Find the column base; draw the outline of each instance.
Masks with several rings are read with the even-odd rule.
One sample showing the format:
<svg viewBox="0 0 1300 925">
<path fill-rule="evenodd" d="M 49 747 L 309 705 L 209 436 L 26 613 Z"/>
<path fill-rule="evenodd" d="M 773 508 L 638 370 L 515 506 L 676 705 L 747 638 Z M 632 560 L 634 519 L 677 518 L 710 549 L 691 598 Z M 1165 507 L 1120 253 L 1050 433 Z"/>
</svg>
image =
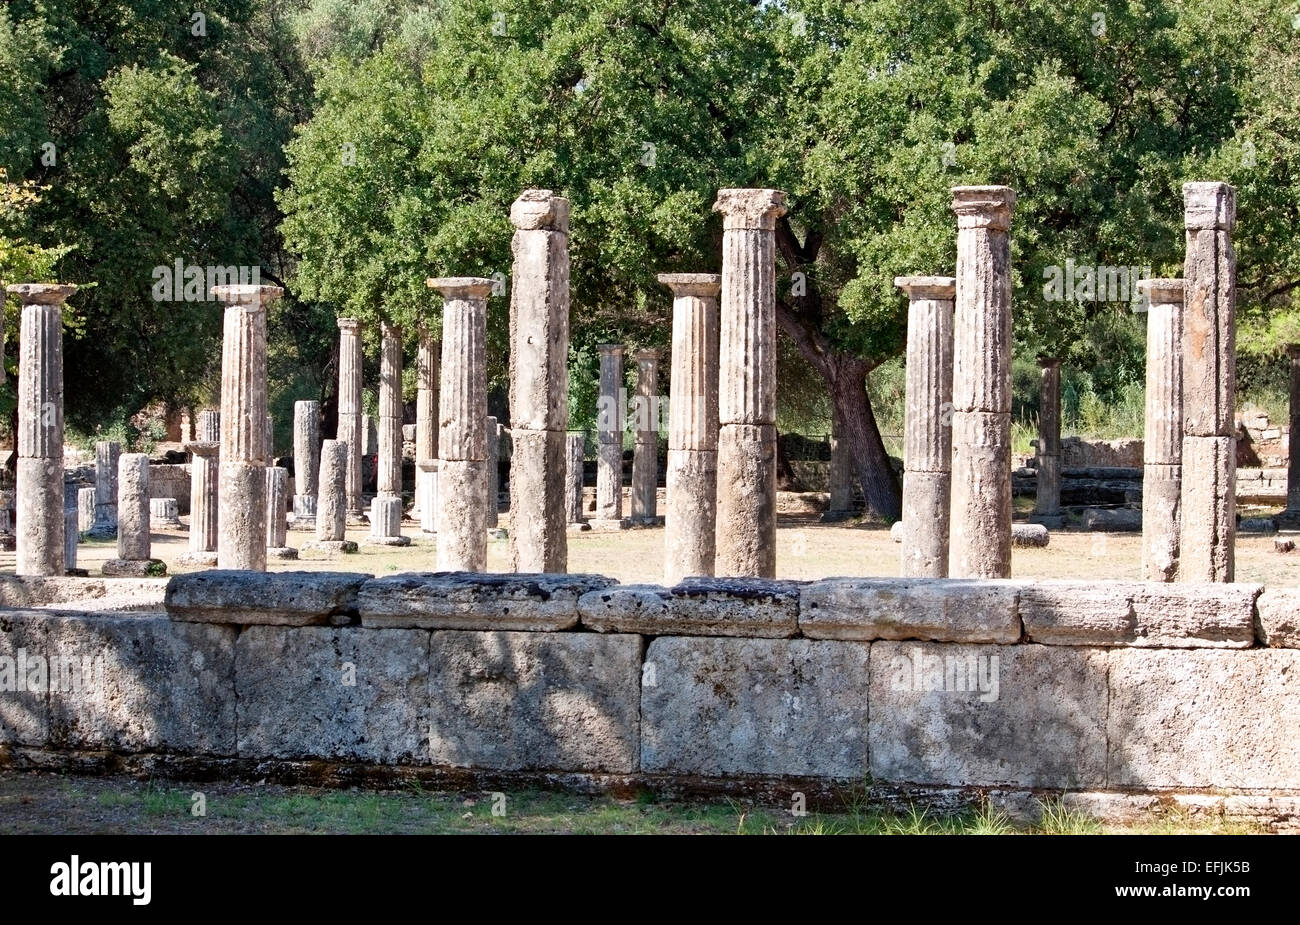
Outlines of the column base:
<svg viewBox="0 0 1300 925">
<path fill-rule="evenodd" d="M 135 560 L 111 559 L 104 562 L 101 569 L 102 575 L 112 577 L 160 577 L 167 574 L 167 568 L 164 562 L 158 559 Z"/>
<path fill-rule="evenodd" d="M 358 544 L 350 540 L 314 540 L 302 544 L 301 549 L 322 551 L 332 553 L 358 553 Z"/>
<path fill-rule="evenodd" d="M 586 521 L 591 530 L 599 532 L 614 532 L 629 529 L 631 525 L 629 520 L 625 518 L 612 519 L 598 518 L 593 518 Z"/>
<path fill-rule="evenodd" d="M 366 546 L 403 547 L 411 545 L 411 541 L 409 537 L 403 536 L 368 536 L 362 540 L 362 545 Z"/>
<path fill-rule="evenodd" d="M 206 567 L 211 568 L 216 566 L 218 557 L 216 551 L 210 552 L 188 552 L 179 554 L 175 558 L 175 562 L 180 565 Z"/>
<path fill-rule="evenodd" d="M 268 559 L 290 560 L 294 560 L 298 559 L 298 549 L 293 547 L 267 547 L 267 555 Z"/>
</svg>

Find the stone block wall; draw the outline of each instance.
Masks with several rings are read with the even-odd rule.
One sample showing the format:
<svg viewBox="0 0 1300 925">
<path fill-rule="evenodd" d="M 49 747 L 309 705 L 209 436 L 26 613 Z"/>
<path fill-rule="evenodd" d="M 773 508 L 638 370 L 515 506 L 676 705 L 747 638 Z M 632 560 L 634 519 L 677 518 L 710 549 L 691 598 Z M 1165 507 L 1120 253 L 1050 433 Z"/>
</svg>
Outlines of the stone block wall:
<svg viewBox="0 0 1300 925">
<path fill-rule="evenodd" d="M 4 579 L 0 584 L 0 687 L 23 654 L 101 666 L 93 684 L 0 691 L 0 759 L 16 766 L 76 766 L 92 753 L 136 760 L 205 760 L 230 773 L 323 762 L 372 775 L 431 774 L 455 781 L 514 774 L 550 784 L 659 788 L 864 785 L 937 793 L 1069 793 L 1091 805 L 1132 805 L 1135 794 L 1237 803 L 1280 818 L 1300 812 L 1300 590 L 1251 586 L 996 580 L 834 579 L 808 582 L 692 578 L 671 589 L 579 575 L 271 573 L 209 572 L 132 585 L 116 595 L 77 579 Z M 75 595 L 78 585 L 99 600 L 121 600 L 149 611 L 98 611 Z"/>
</svg>

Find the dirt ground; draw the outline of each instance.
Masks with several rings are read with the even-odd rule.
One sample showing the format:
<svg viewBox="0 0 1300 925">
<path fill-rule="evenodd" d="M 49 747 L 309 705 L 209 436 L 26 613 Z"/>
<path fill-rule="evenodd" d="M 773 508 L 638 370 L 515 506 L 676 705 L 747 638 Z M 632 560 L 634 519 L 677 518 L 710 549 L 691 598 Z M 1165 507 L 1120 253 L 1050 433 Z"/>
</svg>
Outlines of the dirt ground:
<svg viewBox="0 0 1300 925">
<path fill-rule="evenodd" d="M 899 570 L 899 545 L 891 540 L 888 529 L 879 525 L 821 524 L 815 514 L 780 516 L 777 533 L 777 578 L 808 579 L 837 576 L 896 576 Z M 1141 551 L 1141 534 L 1103 534 L 1067 530 L 1053 532 L 1048 548 L 1013 550 L 1013 576 L 1033 578 L 1139 579 Z M 662 583 L 665 538 L 663 526 L 611 532 L 569 532 L 569 571 L 604 574 L 625 583 Z M 417 524 L 406 523 L 402 531 L 414 541 L 406 548 L 360 546 L 357 554 L 329 555 L 303 550 L 298 561 L 270 561 L 269 570 L 345 570 L 381 575 L 394 572 L 436 570 L 434 537 L 422 534 Z M 1300 550 L 1289 554 L 1275 553 L 1272 536 L 1238 535 L 1236 581 L 1277 586 L 1300 586 Z M 191 570 L 176 564 L 174 556 L 187 550 L 185 530 L 156 530 L 153 534 L 153 554 L 167 563 L 170 574 Z M 78 552 L 78 565 L 96 575 L 104 561 L 115 556 L 115 542 L 82 542 Z M 508 544 L 505 539 L 492 539 L 488 547 L 488 571 L 509 571 Z M 289 531 L 289 545 L 298 546 L 312 538 L 311 532 Z M 13 553 L 0 553 L 0 572 L 13 572 Z M 348 538 L 363 543 L 368 528 L 359 527 L 348 530 Z M 501 526 L 509 529 L 509 515 L 502 513 Z"/>
</svg>

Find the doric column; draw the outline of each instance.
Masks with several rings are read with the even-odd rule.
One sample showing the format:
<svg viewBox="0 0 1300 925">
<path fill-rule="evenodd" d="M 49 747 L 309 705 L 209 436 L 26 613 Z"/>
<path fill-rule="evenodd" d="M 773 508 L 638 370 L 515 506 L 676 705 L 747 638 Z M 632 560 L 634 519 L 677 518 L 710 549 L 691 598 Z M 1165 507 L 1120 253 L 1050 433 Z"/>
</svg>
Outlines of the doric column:
<svg viewBox="0 0 1300 925">
<path fill-rule="evenodd" d="M 191 456 L 191 489 L 188 551 L 176 557 L 182 564 L 211 567 L 217 564 L 219 498 L 218 497 L 220 440 L 193 442 L 185 445 Z M 200 422 L 200 438 L 205 436 Z"/>
<path fill-rule="evenodd" d="M 567 540 L 564 512 L 564 442 L 568 424 L 569 267 L 568 240 L 570 203 L 548 190 L 527 190 L 512 204 L 510 219 L 516 229 L 511 243 L 514 257 L 510 317 L 511 474 L 510 491 L 511 525 L 509 543 L 512 570 L 519 572 L 567 572 Z"/>
<path fill-rule="evenodd" d="M 1010 576 L 1012 507 L 1010 459 L 1011 399 L 1011 289 L 1009 229 L 1016 194 L 1006 186 L 954 187 L 952 207 L 958 218 L 956 292 L 954 324 L 950 550 L 948 575 L 955 578 L 1005 578 Z"/>
<path fill-rule="evenodd" d="M 354 319 L 339 319 L 340 342 L 337 439 L 346 442 L 349 448 L 346 475 L 346 501 L 348 513 L 357 517 L 363 515 L 361 458 L 363 441 L 362 420 L 362 351 L 360 322 Z"/>
<path fill-rule="evenodd" d="M 93 526 L 94 520 L 96 489 L 92 486 L 79 488 L 77 495 L 78 523 L 78 533 L 88 533 Z"/>
<path fill-rule="evenodd" d="M 283 467 L 274 466 L 266 468 L 266 545 L 268 558 L 285 559 L 298 559 L 298 550 L 287 545 L 287 514 L 289 498 L 288 491 L 289 471 Z"/>
<path fill-rule="evenodd" d="M 776 372 L 775 223 L 786 212 L 784 192 L 770 189 L 721 189 L 712 209 L 723 214 L 723 247 L 719 340 L 719 389 L 718 487 L 716 573 L 721 576 L 775 577 L 776 482 L 775 378 Z"/>
<path fill-rule="evenodd" d="M 1179 513 L 1181 490 L 1181 452 L 1183 435 L 1182 348 L 1183 279 L 1149 279 L 1138 281 L 1138 288 L 1148 294 L 1143 492 L 1142 497 L 1142 576 L 1144 580 L 1168 582 L 1176 579 L 1179 559 Z"/>
<path fill-rule="evenodd" d="M 96 472 L 95 495 L 95 520 L 89 534 L 98 540 L 116 537 L 117 525 L 117 475 L 120 452 L 120 443 L 109 441 L 98 441 L 95 445 L 96 458 L 95 465 Z"/>
<path fill-rule="evenodd" d="M 488 278 L 456 277 L 429 279 L 428 285 L 439 290 L 444 300 L 438 447 L 440 455 L 438 470 L 437 568 L 441 571 L 486 571 L 487 554 L 486 516 L 487 420 L 485 346 L 486 300 L 494 282 Z"/>
<path fill-rule="evenodd" d="M 499 497 L 499 464 L 500 442 L 500 426 L 496 417 L 488 416 L 486 422 L 487 446 L 487 460 L 485 502 L 486 524 L 489 529 L 497 528 L 499 523 L 498 501 Z"/>
<path fill-rule="evenodd" d="M 383 322 L 382 328 L 379 399 L 377 491 L 381 495 L 400 498 L 402 486 L 402 335 L 398 326 Z"/>
<path fill-rule="evenodd" d="M 598 347 L 600 355 L 600 371 L 597 419 L 598 446 L 596 492 L 596 507 L 593 525 L 603 528 L 617 528 L 622 526 L 622 491 L 624 414 L 623 363 L 624 346 L 604 343 Z"/>
<path fill-rule="evenodd" d="M 420 527 L 422 533 L 435 534 L 437 530 L 438 468 L 438 461 L 434 459 L 422 459 L 417 462 L 417 487 Z"/>
<path fill-rule="evenodd" d="M 590 530 L 583 508 L 583 472 L 585 452 L 585 435 L 579 432 L 566 434 L 565 471 L 566 475 L 565 514 L 568 529 Z"/>
<path fill-rule="evenodd" d="M 341 440 L 323 440 L 321 447 L 316 520 L 316 540 L 304 544 L 304 548 L 309 548 L 335 552 L 357 552 L 357 543 L 345 539 L 347 519 L 347 484 L 349 461 L 352 454 L 350 445 Z"/>
<path fill-rule="evenodd" d="M 63 400 L 62 305 L 77 287 L 57 284 L 21 284 L 7 286 L 8 292 L 17 295 L 21 305 L 18 382 L 16 488 L 17 494 L 16 575 L 59 576 L 66 574 L 63 454 Z"/>
<path fill-rule="evenodd" d="M 1060 431 L 1060 359 L 1045 356 L 1039 358 L 1040 376 L 1038 440 L 1036 458 L 1036 491 L 1034 521 L 1049 527 L 1058 527 L 1062 524 L 1060 502 L 1062 477 Z"/>
<path fill-rule="evenodd" d="M 1234 580 L 1236 520 L 1235 513 L 1235 315 L 1236 261 L 1230 234 L 1235 224 L 1235 189 L 1224 182 L 1201 182 L 1184 184 L 1186 244 L 1182 355 L 1183 420 L 1182 467 L 1178 580 L 1190 582 L 1230 582 Z"/>
<path fill-rule="evenodd" d="M 893 283 L 909 297 L 905 384 L 904 463 L 902 516 L 901 573 L 904 577 L 947 577 L 949 565 L 949 528 L 951 497 L 951 480 L 954 301 L 957 287 L 954 277 L 897 277 Z"/>
<path fill-rule="evenodd" d="M 165 564 L 151 556 L 149 480 L 149 459 L 147 454 L 130 453 L 119 456 L 118 489 L 118 526 L 117 557 L 106 561 L 101 568 L 105 576 L 141 576 L 166 574 Z"/>
<path fill-rule="evenodd" d="M 657 279 L 673 293 L 672 333 L 665 520 L 665 585 L 673 586 L 688 576 L 713 576 L 716 542 L 717 459 L 718 419 L 717 411 L 719 300 L 721 276 L 717 274 L 660 274 Z"/>
<path fill-rule="evenodd" d="M 296 401 L 294 407 L 294 461 L 295 493 L 292 500 L 292 505 L 295 525 L 299 527 L 314 526 L 318 487 L 320 431 L 320 403 L 316 401 Z"/>
<path fill-rule="evenodd" d="M 437 470 L 421 470 L 420 461 L 436 461 L 437 455 L 439 366 L 441 346 L 440 342 L 434 340 L 427 328 L 423 324 L 419 328 L 417 355 L 417 373 L 416 432 L 414 457 L 417 463 L 416 478 L 416 495 L 411 516 L 423 519 L 423 499 L 426 492 L 421 491 L 419 482 L 423 472 Z"/>
<path fill-rule="evenodd" d="M 220 513 L 219 521 L 218 562 L 219 568 L 266 571 L 266 469 L 269 452 L 267 418 L 266 304 L 280 297 L 282 289 L 271 286 L 234 285 L 213 287 L 214 294 L 227 305 L 225 309 L 221 390 Z"/>
<path fill-rule="evenodd" d="M 403 502 L 400 496 L 386 495 L 378 495 L 372 499 L 370 515 L 370 532 L 363 542 L 364 545 L 377 546 L 406 546 L 411 544 L 410 538 L 402 535 L 401 528 L 403 513 Z"/>
<path fill-rule="evenodd" d="M 658 434 L 658 350 L 642 349 L 635 354 L 638 371 L 637 389 L 634 401 L 635 439 L 632 474 L 631 515 L 633 522 L 652 525 L 657 519 L 657 493 L 658 470 L 657 462 Z"/>
</svg>

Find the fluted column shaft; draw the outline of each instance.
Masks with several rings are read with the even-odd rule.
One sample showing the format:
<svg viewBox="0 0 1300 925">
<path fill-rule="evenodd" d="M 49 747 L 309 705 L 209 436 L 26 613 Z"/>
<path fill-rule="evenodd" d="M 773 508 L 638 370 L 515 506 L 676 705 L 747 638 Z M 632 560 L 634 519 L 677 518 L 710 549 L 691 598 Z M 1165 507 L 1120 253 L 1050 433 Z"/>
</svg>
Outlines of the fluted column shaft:
<svg viewBox="0 0 1300 925">
<path fill-rule="evenodd" d="M 1181 489 L 1181 454 L 1183 434 L 1182 343 L 1183 281 L 1178 279 L 1139 280 L 1138 287 L 1148 293 L 1143 491 L 1142 496 L 1142 576 L 1144 580 L 1170 582 L 1178 573 Z"/>
<path fill-rule="evenodd" d="M 20 284 L 7 287 L 21 302 L 16 450 L 17 525 L 15 574 L 23 575 L 61 576 L 66 572 L 63 455 L 63 398 L 62 305 L 77 287 L 52 284 Z"/>
<path fill-rule="evenodd" d="M 402 335 L 399 327 L 385 322 L 382 326 L 379 400 L 379 417 L 377 490 L 380 495 L 400 498 L 402 486 Z"/>
<path fill-rule="evenodd" d="M 218 549 L 218 567 L 225 569 L 266 570 L 266 469 L 269 452 L 267 419 L 266 304 L 282 295 L 282 289 L 269 286 L 215 286 L 214 293 L 225 305 L 221 392 L 220 506 Z"/>
<path fill-rule="evenodd" d="M 485 476 L 485 514 L 487 528 L 498 528 L 499 520 L 498 504 L 499 490 L 500 426 L 496 417 L 488 416 L 486 420 L 487 452 L 487 464 Z"/>
<path fill-rule="evenodd" d="M 1041 357 L 1040 365 L 1038 444 L 1036 456 L 1037 470 L 1035 508 L 1035 514 L 1048 517 L 1060 516 L 1061 478 L 1060 407 L 1060 360 L 1055 358 Z"/>
<path fill-rule="evenodd" d="M 948 574 L 951 489 L 953 342 L 955 279 L 950 277 L 899 277 L 894 281 L 909 297 L 905 384 L 904 471 L 902 506 L 901 574 L 906 577 L 944 577 Z"/>
<path fill-rule="evenodd" d="M 117 475 L 120 444 L 112 441 L 98 441 L 95 445 L 96 458 L 95 465 L 96 472 L 95 493 L 95 520 L 90 532 L 98 538 L 115 537 L 117 528 Z"/>
<path fill-rule="evenodd" d="M 317 493 L 319 462 L 320 424 L 320 403 L 316 401 L 296 401 L 294 407 L 294 444 L 295 496 L 312 499 L 314 512 L 314 500 Z M 312 512 L 303 509 L 304 514 Z"/>
<path fill-rule="evenodd" d="M 956 578 L 1009 578 L 1011 563 L 1011 321 L 1010 224 L 1016 196 L 1008 186 L 954 187 L 952 207 L 958 219 L 956 291 L 953 336 L 953 396 L 949 576 Z"/>
<path fill-rule="evenodd" d="M 723 214 L 723 228 L 719 339 L 719 426 L 717 472 L 716 573 L 721 576 L 775 577 L 776 483 L 775 377 L 776 373 L 775 222 L 786 212 L 784 192 L 768 189 L 722 189 L 712 209 Z"/>
<path fill-rule="evenodd" d="M 349 514 L 358 515 L 363 514 L 361 460 L 363 439 L 362 426 L 362 351 L 360 322 L 353 319 L 339 319 L 340 340 L 337 438 L 348 445 L 346 477 L 346 503 Z"/>
<path fill-rule="evenodd" d="M 451 571 L 485 571 L 487 554 L 486 491 L 488 457 L 485 344 L 486 328 L 486 300 L 493 284 L 490 278 L 441 278 L 428 280 L 428 285 L 439 290 L 444 300 L 438 451 L 437 569 Z"/>
<path fill-rule="evenodd" d="M 657 515 L 657 492 L 658 470 L 657 462 L 658 432 L 658 352 L 653 350 L 640 350 L 636 355 L 638 378 L 634 404 L 635 436 L 632 477 L 631 515 L 634 520 L 644 523 L 653 522 Z"/>
<path fill-rule="evenodd" d="M 1186 244 L 1182 352 L 1183 424 L 1179 562 L 1179 580 L 1191 582 L 1230 582 L 1234 580 L 1236 519 L 1235 504 L 1235 312 L 1236 262 L 1231 236 L 1235 223 L 1235 188 L 1223 182 L 1200 182 L 1184 184 Z"/>
<path fill-rule="evenodd" d="M 219 497 L 219 442 L 195 442 L 186 445 L 191 454 L 191 486 L 189 538 L 188 551 L 195 555 L 215 553 L 218 547 Z"/>
<path fill-rule="evenodd" d="M 672 333 L 665 525 L 665 584 L 673 585 L 688 576 L 710 576 L 715 573 L 718 419 L 717 412 L 720 274 L 660 274 L 657 280 L 671 289 L 673 296 Z"/>
<path fill-rule="evenodd" d="M 625 425 L 623 401 L 623 364 L 624 346 L 605 343 L 599 346 L 600 361 L 597 425 L 598 443 L 595 520 L 617 521 L 622 518 L 623 433 Z"/>
<path fill-rule="evenodd" d="M 510 352 L 511 442 L 510 509 L 512 518 L 509 542 L 512 569 L 518 572 L 567 572 L 567 538 L 564 507 L 565 487 L 564 443 L 568 425 L 569 271 L 569 201 L 546 190 L 527 190 L 512 204 L 510 219 L 516 229 L 511 243 L 514 257 L 510 315 L 511 348 Z"/>
<path fill-rule="evenodd" d="M 583 508 L 583 470 L 585 450 L 583 433 L 571 433 L 566 435 L 566 449 L 565 458 L 566 480 L 565 511 L 568 525 L 582 525 L 586 520 Z"/>
<path fill-rule="evenodd" d="M 343 440 L 323 440 L 321 448 L 320 474 L 318 480 L 318 490 L 316 524 L 316 542 L 338 543 L 345 540 L 347 512 L 347 484 L 348 460 L 351 453 L 351 447 Z"/>
<path fill-rule="evenodd" d="M 422 515 L 427 492 L 421 490 L 420 483 L 426 473 L 434 470 L 420 468 L 420 461 L 435 461 L 437 457 L 439 367 L 441 344 L 434 340 L 426 326 L 420 325 L 418 335 L 416 380 L 417 384 L 415 452 L 414 457 L 417 463 L 415 499 L 411 515 L 418 517 Z"/>
</svg>

